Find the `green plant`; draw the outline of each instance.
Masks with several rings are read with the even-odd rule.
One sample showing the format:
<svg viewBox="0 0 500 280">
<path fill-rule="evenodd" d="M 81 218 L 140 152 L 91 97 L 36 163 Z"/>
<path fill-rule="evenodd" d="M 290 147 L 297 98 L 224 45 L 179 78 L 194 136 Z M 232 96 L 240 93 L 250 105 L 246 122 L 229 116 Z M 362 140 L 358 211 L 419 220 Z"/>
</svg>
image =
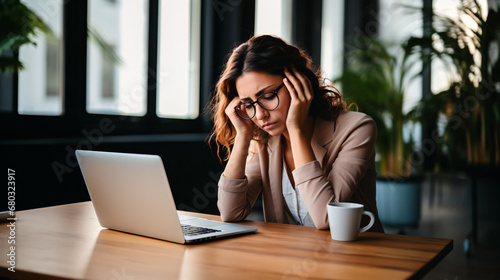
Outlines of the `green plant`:
<svg viewBox="0 0 500 280">
<path fill-rule="evenodd" d="M 446 63 L 454 73 L 448 89 L 423 99 L 413 113 L 422 122 L 431 126 L 439 126 L 441 121 L 443 129 L 437 140 L 438 152 L 442 155 L 440 164 L 450 166 L 455 169 L 463 169 L 473 166 L 500 166 L 500 160 L 500 61 L 499 57 L 500 41 L 500 14 L 498 9 L 489 9 L 486 15 L 478 1 L 467 0 L 461 0 L 456 18 L 434 14 L 430 38 L 413 38 L 409 40 L 411 47 L 420 49 L 432 56 L 434 60 L 439 60 Z M 500 8 L 500 0 L 490 2 Z"/>
<path fill-rule="evenodd" d="M 23 69 L 23 64 L 16 56 L 6 55 L 9 51 L 17 52 L 22 45 L 29 44 L 37 45 L 35 44 L 34 39 L 38 30 L 48 35 L 52 34 L 51 29 L 31 10 L 18 0 L 0 0 L 0 72 L 17 72 Z"/>
<path fill-rule="evenodd" d="M 28 44 L 37 45 L 34 39 L 40 31 L 51 39 L 55 39 L 54 34 L 48 25 L 44 23 L 42 19 L 34 12 L 18 0 L 0 0 L 0 73 L 5 72 L 18 72 L 24 68 L 23 63 L 19 60 L 17 55 L 12 55 L 11 51 L 18 52 L 21 46 Z M 107 58 L 114 63 L 118 65 L 123 64 L 122 60 L 112 47 L 98 31 L 98 30 L 89 25 L 87 28 L 87 35 L 92 42 L 96 43 Z"/>
<path fill-rule="evenodd" d="M 334 81 L 341 83 L 343 95 L 347 101 L 356 103 L 360 111 L 366 113 L 372 117 L 376 123 L 378 132 L 376 147 L 377 153 L 380 158 L 378 171 L 380 176 L 387 177 L 406 177 L 412 172 L 411 159 L 414 143 L 412 136 L 405 140 L 403 136 L 403 127 L 411 121 L 408 115 L 403 112 L 403 102 L 407 84 L 417 75 L 411 75 L 411 70 L 416 64 L 410 58 L 412 54 L 412 50 L 405 41 L 398 50 L 403 55 L 399 57 L 389 52 L 389 46 L 378 39 L 365 37 L 360 37 L 355 39 L 360 48 L 350 51 L 347 58 L 347 65 L 344 69 L 341 76 Z"/>
</svg>

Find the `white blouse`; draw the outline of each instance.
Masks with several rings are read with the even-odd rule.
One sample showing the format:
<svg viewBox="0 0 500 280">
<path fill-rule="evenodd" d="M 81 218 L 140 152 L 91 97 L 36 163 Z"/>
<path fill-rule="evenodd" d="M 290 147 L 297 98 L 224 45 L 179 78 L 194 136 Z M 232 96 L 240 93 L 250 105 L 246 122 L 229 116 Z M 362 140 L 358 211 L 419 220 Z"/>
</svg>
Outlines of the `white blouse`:
<svg viewBox="0 0 500 280">
<path fill-rule="evenodd" d="M 315 227 L 313 222 L 303 201 L 298 188 L 293 188 L 290 180 L 287 173 L 285 163 L 283 160 L 282 190 L 283 196 L 287 206 L 291 213 L 295 221 L 298 225 L 302 225 L 306 226 Z"/>
</svg>

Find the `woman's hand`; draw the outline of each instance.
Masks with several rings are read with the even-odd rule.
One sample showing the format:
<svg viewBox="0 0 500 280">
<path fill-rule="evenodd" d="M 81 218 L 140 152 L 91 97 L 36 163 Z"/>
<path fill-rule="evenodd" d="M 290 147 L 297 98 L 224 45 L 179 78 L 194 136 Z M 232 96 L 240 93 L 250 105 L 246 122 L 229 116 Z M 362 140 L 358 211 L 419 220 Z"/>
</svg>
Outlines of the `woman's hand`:
<svg viewBox="0 0 500 280">
<path fill-rule="evenodd" d="M 287 129 L 289 133 L 296 132 L 304 132 L 309 111 L 310 106 L 313 99 L 313 92 L 310 80 L 304 75 L 292 68 L 293 73 L 287 70 L 286 68 L 284 72 L 286 76 L 284 80 L 285 87 L 286 86 L 291 97 L 291 101 L 286 121 Z"/>
<path fill-rule="evenodd" d="M 241 102 L 239 97 L 237 95 L 229 104 L 226 108 L 225 111 L 226 114 L 235 128 L 237 133 L 237 136 L 241 136 L 245 138 L 246 139 L 251 139 L 254 127 L 254 124 L 252 120 L 246 120 L 240 117 L 235 110 L 235 107 Z"/>
<path fill-rule="evenodd" d="M 292 68 L 293 73 L 285 69 L 285 77 L 284 82 L 290 94 L 291 98 L 289 110 L 287 116 L 286 124 L 295 167 L 297 168 L 316 159 L 311 146 L 311 140 L 314 128 L 311 122 L 313 119 L 308 116 L 311 103 L 313 99 L 313 92 L 310 80 L 304 75 Z"/>
<path fill-rule="evenodd" d="M 248 151 L 252 137 L 254 126 L 253 120 L 246 120 L 242 118 L 236 113 L 235 108 L 240 102 L 240 98 L 236 96 L 225 109 L 225 113 L 229 118 L 236 131 L 236 135 L 234 145 L 230 157 L 223 173 L 225 177 L 233 179 L 241 179 L 245 178 L 245 174 L 246 160 L 248 155 Z"/>
</svg>

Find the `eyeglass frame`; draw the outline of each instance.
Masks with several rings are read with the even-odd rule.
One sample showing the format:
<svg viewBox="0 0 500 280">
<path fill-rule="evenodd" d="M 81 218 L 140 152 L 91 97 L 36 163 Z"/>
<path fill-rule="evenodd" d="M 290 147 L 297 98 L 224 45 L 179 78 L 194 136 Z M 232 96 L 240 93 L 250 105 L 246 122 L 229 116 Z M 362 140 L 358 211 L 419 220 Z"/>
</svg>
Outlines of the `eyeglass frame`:
<svg viewBox="0 0 500 280">
<path fill-rule="evenodd" d="M 284 83 L 282 83 L 279 87 L 272 91 L 266 92 L 262 94 L 254 101 L 242 102 L 240 103 L 236 106 L 234 108 L 239 117 L 240 117 L 246 120 L 250 120 L 254 118 L 256 114 L 256 108 L 255 104 L 257 103 L 260 107 L 268 111 L 272 111 L 277 109 L 279 106 L 279 98 L 278 93 L 284 85 Z M 259 101 L 260 98 L 268 94 L 273 93 L 276 97 L 278 99 L 278 103 L 275 108 L 271 109 L 268 109 L 263 106 Z M 252 117 L 248 118 L 243 117 L 239 114 L 237 109 L 240 105 L 244 104 L 248 104 L 249 103 L 254 109 L 254 113 Z"/>
</svg>

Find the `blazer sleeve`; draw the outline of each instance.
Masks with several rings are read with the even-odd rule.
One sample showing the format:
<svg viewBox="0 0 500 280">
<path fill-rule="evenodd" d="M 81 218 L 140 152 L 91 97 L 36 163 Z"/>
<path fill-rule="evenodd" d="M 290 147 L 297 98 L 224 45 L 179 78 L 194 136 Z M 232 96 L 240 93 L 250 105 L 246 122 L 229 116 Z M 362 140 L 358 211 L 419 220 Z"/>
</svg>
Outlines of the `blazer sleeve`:
<svg viewBox="0 0 500 280">
<path fill-rule="evenodd" d="M 217 204 L 219 209 L 222 220 L 228 222 L 239 221 L 244 219 L 249 215 L 256 200 L 262 188 L 262 183 L 260 169 L 260 162 L 258 153 L 249 152 L 247 163 L 245 169 L 245 177 L 242 179 L 231 179 L 226 177 L 222 174 L 218 184 L 218 200 Z M 252 145 L 249 150 L 253 150 Z"/>
<path fill-rule="evenodd" d="M 342 141 L 337 157 L 333 162 L 330 173 L 326 174 L 318 161 L 313 161 L 299 167 L 292 172 L 297 186 L 312 219 L 315 225 L 319 229 L 327 229 L 329 225 L 326 205 L 330 202 L 350 201 L 352 195 L 356 190 L 359 182 L 363 179 L 368 168 L 370 160 L 374 154 L 375 150 L 375 144 L 377 131 L 375 122 L 369 117 L 365 116 L 351 125 Z"/>
</svg>

